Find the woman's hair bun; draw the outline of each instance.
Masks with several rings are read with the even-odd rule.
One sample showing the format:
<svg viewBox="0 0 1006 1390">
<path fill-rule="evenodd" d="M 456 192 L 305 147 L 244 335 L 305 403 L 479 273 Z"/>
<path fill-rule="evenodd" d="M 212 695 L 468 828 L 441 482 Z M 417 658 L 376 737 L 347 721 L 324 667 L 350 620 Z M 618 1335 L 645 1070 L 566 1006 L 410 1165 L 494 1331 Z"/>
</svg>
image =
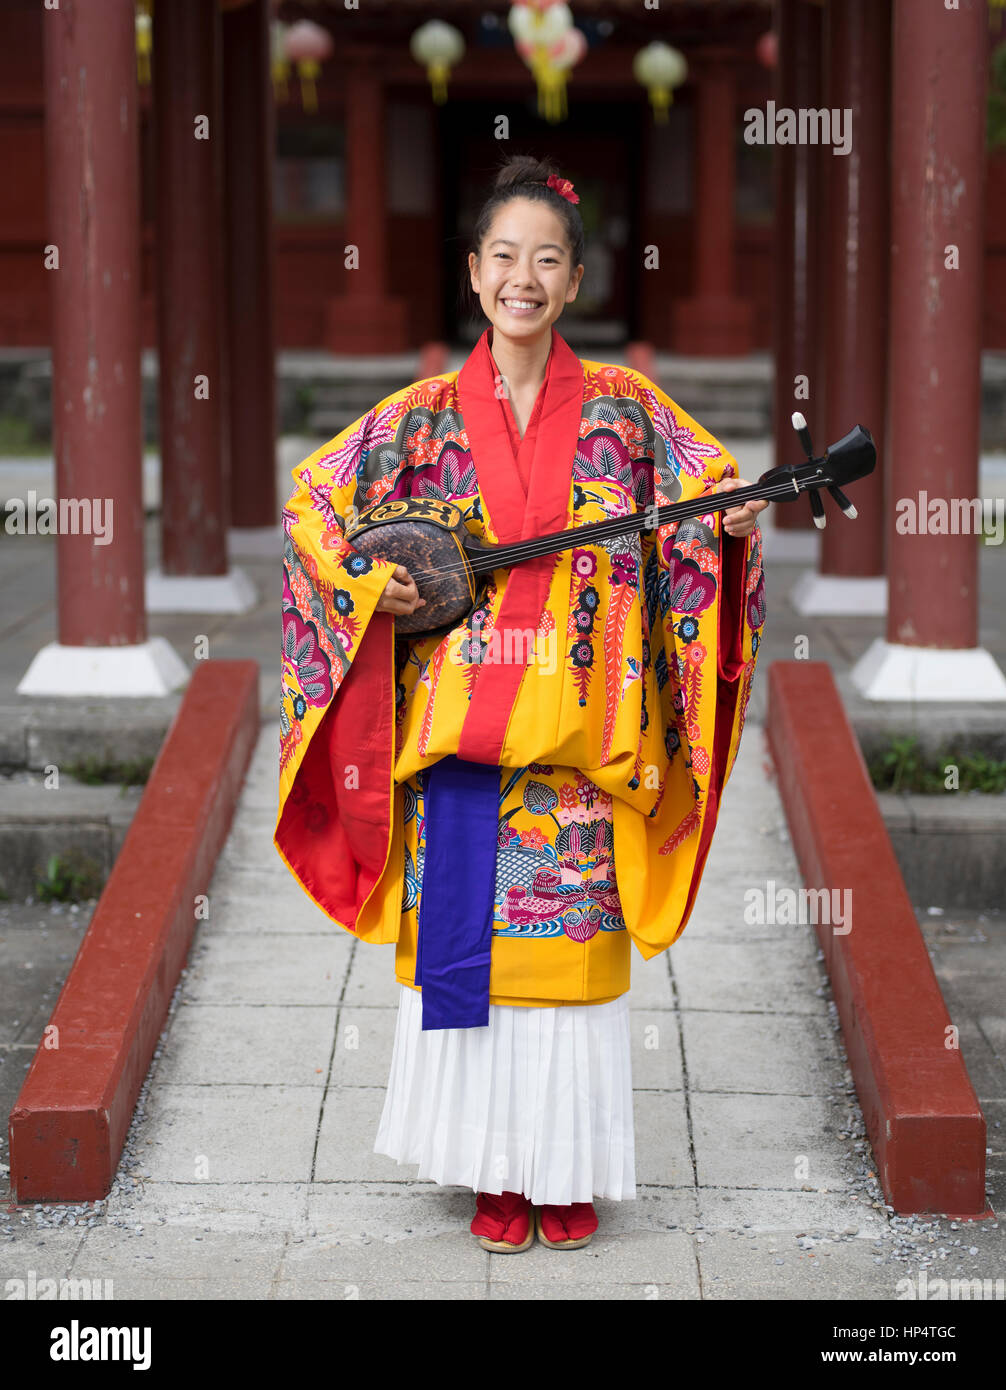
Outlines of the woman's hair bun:
<svg viewBox="0 0 1006 1390">
<path fill-rule="evenodd" d="M 550 175 L 559 173 L 549 162 L 540 160 L 530 155 L 514 155 L 502 166 L 497 175 L 493 187 L 495 192 L 505 191 L 516 185 L 532 183 L 544 183 Z"/>
</svg>

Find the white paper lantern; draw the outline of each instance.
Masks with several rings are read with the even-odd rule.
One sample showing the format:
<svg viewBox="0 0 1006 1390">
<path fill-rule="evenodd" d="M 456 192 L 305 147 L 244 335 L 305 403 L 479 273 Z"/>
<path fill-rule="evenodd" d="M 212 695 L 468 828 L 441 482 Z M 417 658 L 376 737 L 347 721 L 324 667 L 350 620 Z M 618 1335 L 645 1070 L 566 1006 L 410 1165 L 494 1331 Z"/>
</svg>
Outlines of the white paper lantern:
<svg viewBox="0 0 1006 1390">
<path fill-rule="evenodd" d="M 466 50 L 462 34 L 453 26 L 438 20 L 430 20 L 418 28 L 411 36 L 410 51 L 414 59 L 425 67 L 431 83 L 434 101 L 440 105 L 447 99 L 447 81 L 451 67 L 459 61 Z"/>
<path fill-rule="evenodd" d="M 637 81 L 647 88 L 657 121 L 667 121 L 667 109 L 673 100 L 673 89 L 685 80 L 688 70 L 687 61 L 678 50 L 660 41 L 654 41 L 638 52 L 633 60 L 633 72 Z"/>
</svg>

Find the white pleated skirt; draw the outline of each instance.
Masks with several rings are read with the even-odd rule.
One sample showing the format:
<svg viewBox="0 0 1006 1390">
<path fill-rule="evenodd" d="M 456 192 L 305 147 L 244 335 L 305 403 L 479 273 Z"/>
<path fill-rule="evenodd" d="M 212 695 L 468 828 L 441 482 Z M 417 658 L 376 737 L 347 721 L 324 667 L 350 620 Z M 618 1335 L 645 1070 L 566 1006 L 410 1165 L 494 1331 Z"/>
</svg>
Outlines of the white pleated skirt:
<svg viewBox="0 0 1006 1390">
<path fill-rule="evenodd" d="M 374 1149 L 404 1164 L 419 1164 L 418 1177 L 445 1186 L 465 1186 L 480 1192 L 522 1191 L 534 1204 L 566 1205 L 599 1197 L 618 1200 L 635 1198 L 634 1140 L 628 994 L 603 1004 L 548 1007 L 490 1005 L 489 1027 L 421 1031 L 421 993 L 402 984 L 387 1092 Z"/>
</svg>

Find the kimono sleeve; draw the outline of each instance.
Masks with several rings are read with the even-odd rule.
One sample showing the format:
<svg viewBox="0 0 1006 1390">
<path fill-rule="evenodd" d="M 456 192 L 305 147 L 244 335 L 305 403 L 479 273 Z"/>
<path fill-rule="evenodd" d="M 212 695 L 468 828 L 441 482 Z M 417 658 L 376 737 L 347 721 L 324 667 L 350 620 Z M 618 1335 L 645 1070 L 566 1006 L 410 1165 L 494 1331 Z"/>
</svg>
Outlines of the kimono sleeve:
<svg viewBox="0 0 1006 1390">
<path fill-rule="evenodd" d="M 395 564 L 362 556 L 344 537 L 345 522 L 361 501 L 366 456 L 376 440 L 387 436 L 387 411 L 375 408 L 293 469 L 295 488 L 283 511 L 284 538 L 280 715 L 279 807 L 273 843 L 304 891 L 338 924 L 369 941 L 395 941 L 399 917 L 387 888 L 385 869 L 394 874 L 394 630 L 392 614 L 375 611 Z"/>
<path fill-rule="evenodd" d="M 737 754 L 752 683 L 765 613 L 760 528 L 741 540 L 722 531 L 722 513 L 710 513 L 643 533 L 644 598 L 659 706 L 655 712 L 668 762 L 657 805 L 646 819 L 646 889 L 633 915 L 640 924 L 632 936 L 646 959 L 673 943 L 684 929 L 693 906 L 716 823 L 719 801 Z M 721 479 L 740 476 L 736 459 L 659 388 L 643 378 L 648 408 L 655 429 L 652 501 L 659 507 L 710 492 Z"/>
</svg>

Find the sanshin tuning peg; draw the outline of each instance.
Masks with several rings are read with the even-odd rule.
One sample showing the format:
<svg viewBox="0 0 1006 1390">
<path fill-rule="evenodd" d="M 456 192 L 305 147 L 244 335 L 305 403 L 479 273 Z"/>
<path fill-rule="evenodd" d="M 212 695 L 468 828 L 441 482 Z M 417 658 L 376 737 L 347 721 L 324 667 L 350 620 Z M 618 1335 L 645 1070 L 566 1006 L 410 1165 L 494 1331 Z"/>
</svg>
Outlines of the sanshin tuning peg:
<svg viewBox="0 0 1006 1390">
<path fill-rule="evenodd" d="M 844 515 L 850 519 L 855 519 L 858 515 L 857 510 L 841 489 L 835 485 L 828 486 L 828 491 L 840 508 Z"/>
</svg>

